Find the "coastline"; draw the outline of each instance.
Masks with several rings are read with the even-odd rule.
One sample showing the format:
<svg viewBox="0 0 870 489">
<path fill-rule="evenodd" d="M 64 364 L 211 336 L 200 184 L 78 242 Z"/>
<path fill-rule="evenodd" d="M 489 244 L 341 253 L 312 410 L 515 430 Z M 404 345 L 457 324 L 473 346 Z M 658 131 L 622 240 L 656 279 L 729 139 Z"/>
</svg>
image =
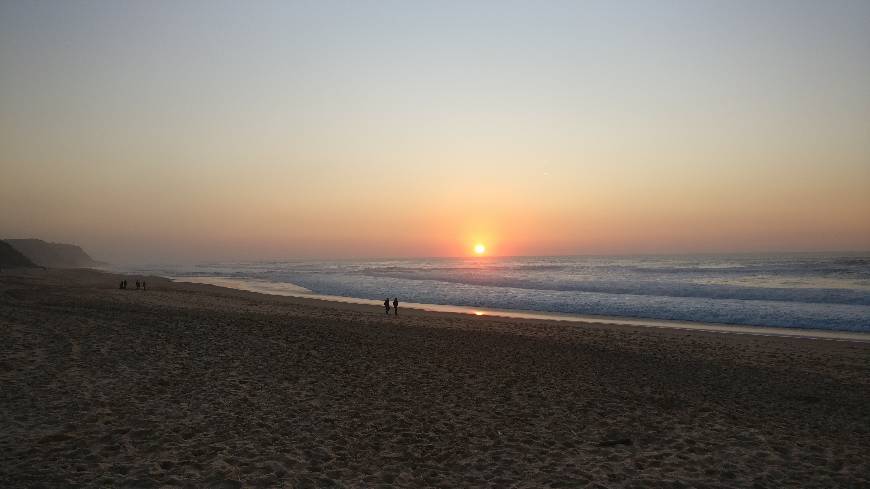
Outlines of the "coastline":
<svg viewBox="0 0 870 489">
<path fill-rule="evenodd" d="M 756 336 L 777 336 L 836 341 L 859 342 L 870 342 L 870 333 L 818 329 L 739 325 L 719 323 L 710 323 L 644 318 L 588 315 L 463 306 L 407 302 L 401 302 L 401 308 L 440 313 L 452 313 L 469 315 L 532 320 L 557 321 L 586 324 L 602 324 L 616 326 L 637 326 L 641 327 Z M 179 276 L 177 277 L 161 277 L 175 282 L 207 285 L 268 295 L 283 296 L 380 307 L 382 301 L 349 297 L 320 294 L 291 283 L 280 283 L 254 279 L 239 279 L 224 277 Z"/>
<path fill-rule="evenodd" d="M 0 383 L 0 479 L 13 487 L 261 488 L 342 486 L 357 487 L 861 487 L 870 484 L 870 347 L 867 343 L 761 336 L 408 310 L 387 317 L 378 306 L 269 295 L 145 276 L 149 290 L 118 290 L 119 275 L 86 270 L 4 271 L 0 276 Z M 127 275 L 130 284 L 144 277 Z"/>
</svg>

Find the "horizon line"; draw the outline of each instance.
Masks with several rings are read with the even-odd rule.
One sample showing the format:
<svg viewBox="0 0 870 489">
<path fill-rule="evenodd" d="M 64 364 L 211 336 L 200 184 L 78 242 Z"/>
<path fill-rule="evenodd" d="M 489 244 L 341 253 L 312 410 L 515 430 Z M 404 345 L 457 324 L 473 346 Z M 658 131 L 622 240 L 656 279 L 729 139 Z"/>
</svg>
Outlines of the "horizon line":
<svg viewBox="0 0 870 489">
<path fill-rule="evenodd" d="M 168 261 L 160 263 L 141 263 L 127 262 L 128 265 L 184 264 L 199 265 L 236 262 L 237 263 L 288 262 L 321 261 L 393 261 L 471 259 L 477 260 L 523 258 L 588 258 L 673 257 L 710 256 L 741 256 L 764 255 L 801 255 L 824 254 L 870 254 L 870 249 L 866 250 L 825 250 L 803 251 L 752 251 L 730 252 L 695 252 L 673 253 L 637 253 L 591 254 L 539 255 L 499 255 L 477 256 L 468 255 L 440 256 L 368 257 L 345 257 L 341 258 L 331 257 L 286 258 L 241 259 L 209 260 L 197 262 L 183 261 Z M 121 264 L 109 262 L 102 260 L 96 260 L 106 265 Z"/>
</svg>

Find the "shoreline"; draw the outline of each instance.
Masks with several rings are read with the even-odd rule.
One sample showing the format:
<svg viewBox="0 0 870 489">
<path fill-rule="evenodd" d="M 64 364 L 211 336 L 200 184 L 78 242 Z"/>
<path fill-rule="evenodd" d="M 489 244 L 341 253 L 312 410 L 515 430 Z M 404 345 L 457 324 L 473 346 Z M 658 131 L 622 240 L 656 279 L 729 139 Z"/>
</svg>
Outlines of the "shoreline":
<svg viewBox="0 0 870 489">
<path fill-rule="evenodd" d="M 399 305 L 404 309 L 411 309 L 435 313 L 453 313 L 474 316 L 550 321 L 617 326 L 627 326 L 660 329 L 756 336 L 785 337 L 820 340 L 870 343 L 870 333 L 847 331 L 727 324 L 612 316 L 602 316 L 478 307 L 422 303 L 404 302 Z M 226 277 L 180 276 L 176 277 L 160 277 L 178 283 L 186 283 L 206 285 L 266 295 L 301 298 L 337 303 L 364 305 L 382 307 L 382 301 L 350 297 L 320 294 L 291 283 L 276 282 L 254 279 L 241 279 Z"/>
<path fill-rule="evenodd" d="M 9 272 L 0 273 L 0 383 L 0 480 L 13 487 L 131 487 L 155 489 L 313 487 L 863 487 L 870 484 L 870 367 L 867 343 L 740 335 L 676 329 L 472 315 L 400 308 L 399 316 L 386 316 L 378 306 L 263 294 L 147 276 L 148 290 L 118 290 L 119 275 L 81 269 Z M 129 283 L 144 276 L 125 275 Z"/>
</svg>

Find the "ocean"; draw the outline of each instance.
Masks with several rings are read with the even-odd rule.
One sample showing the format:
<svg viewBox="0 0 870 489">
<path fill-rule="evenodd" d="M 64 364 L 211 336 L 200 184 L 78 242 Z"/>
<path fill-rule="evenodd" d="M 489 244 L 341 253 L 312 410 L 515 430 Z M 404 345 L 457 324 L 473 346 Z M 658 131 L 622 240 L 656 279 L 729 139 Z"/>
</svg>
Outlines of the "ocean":
<svg viewBox="0 0 870 489">
<path fill-rule="evenodd" d="M 774 327 L 870 332 L 870 254 L 823 254 L 649 256 L 509 257 L 408 259 L 351 261 L 275 261 L 201 264 L 189 266 L 126 267 L 123 271 L 215 283 L 270 293 L 313 294 L 379 301 L 397 296 L 401 302 L 537 312 Z"/>
</svg>

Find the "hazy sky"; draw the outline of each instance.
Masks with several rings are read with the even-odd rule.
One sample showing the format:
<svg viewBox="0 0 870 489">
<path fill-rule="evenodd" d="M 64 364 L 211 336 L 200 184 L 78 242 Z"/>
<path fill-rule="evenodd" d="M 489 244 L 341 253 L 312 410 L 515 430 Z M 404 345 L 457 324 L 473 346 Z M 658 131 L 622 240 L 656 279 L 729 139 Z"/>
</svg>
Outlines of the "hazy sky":
<svg viewBox="0 0 870 489">
<path fill-rule="evenodd" d="M 99 259 L 129 262 L 315 257 L 454 256 L 468 254 L 476 241 L 485 242 L 493 254 L 567 254 L 870 249 L 870 1 L 509 2 L 441 1 L 268 2 L 168 1 L 0 2 L 0 237 L 32 237 L 79 243 Z"/>
</svg>

